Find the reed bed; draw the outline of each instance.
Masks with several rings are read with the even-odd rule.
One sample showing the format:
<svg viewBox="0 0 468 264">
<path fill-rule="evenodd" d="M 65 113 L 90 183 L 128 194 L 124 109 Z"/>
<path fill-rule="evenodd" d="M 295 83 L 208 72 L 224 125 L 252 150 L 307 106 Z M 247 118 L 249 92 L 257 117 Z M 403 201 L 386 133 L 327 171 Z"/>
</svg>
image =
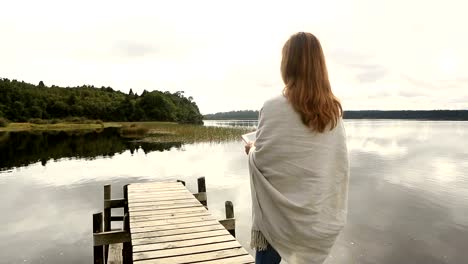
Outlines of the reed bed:
<svg viewBox="0 0 468 264">
<path fill-rule="evenodd" d="M 208 142 L 220 142 L 240 140 L 241 135 L 252 131 L 252 128 L 239 128 L 217 127 L 212 127 L 196 125 L 182 124 L 163 122 L 140 122 L 136 123 L 136 127 L 149 129 L 141 141 L 146 142 L 180 142 L 185 143 Z"/>
<path fill-rule="evenodd" d="M 101 130 L 108 127 L 121 127 L 120 133 L 122 137 L 134 139 L 138 141 L 151 143 L 172 142 L 188 143 L 205 142 L 212 142 L 214 143 L 240 140 L 241 135 L 252 131 L 252 128 L 209 127 L 200 125 L 180 124 L 169 122 L 107 122 L 103 123 L 95 122 L 86 124 L 70 123 L 58 123 L 54 124 L 50 123 L 45 124 L 23 123 L 12 123 L 7 127 L 0 127 L 0 132 L 31 131 L 71 131 L 94 130 Z"/>
<path fill-rule="evenodd" d="M 140 126 L 136 124 L 135 124 L 128 125 L 121 126 L 120 133 L 122 137 L 133 138 L 138 138 L 147 136 L 149 129 L 150 128 L 146 127 Z"/>
</svg>

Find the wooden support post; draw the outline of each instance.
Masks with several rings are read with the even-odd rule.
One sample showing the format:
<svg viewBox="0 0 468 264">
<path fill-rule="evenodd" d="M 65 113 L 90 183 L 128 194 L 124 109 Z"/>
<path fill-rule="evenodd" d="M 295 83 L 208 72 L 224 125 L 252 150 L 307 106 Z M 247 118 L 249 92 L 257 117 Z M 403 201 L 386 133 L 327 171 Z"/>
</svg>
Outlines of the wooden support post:
<svg viewBox="0 0 468 264">
<path fill-rule="evenodd" d="M 199 193 L 206 192 L 206 186 L 205 177 L 201 177 L 197 179 L 198 187 L 198 191 Z"/>
<path fill-rule="evenodd" d="M 124 185 L 123 190 L 125 203 L 124 206 L 124 216 L 123 227 L 124 231 L 129 232 L 130 232 L 130 221 L 128 203 L 128 185 Z M 130 242 L 125 242 L 124 241 L 122 250 L 123 264 L 132 263 L 133 261 L 132 243 Z"/>
<path fill-rule="evenodd" d="M 103 231 L 102 223 L 103 213 L 95 213 L 97 214 L 93 214 L 93 232 L 94 234 L 99 233 Z M 94 264 L 104 264 L 104 257 L 103 246 L 94 246 L 93 255 L 94 260 Z"/>
<path fill-rule="evenodd" d="M 201 177 L 197 179 L 198 189 L 198 195 L 196 196 L 200 203 L 205 206 L 206 209 L 207 207 L 207 201 L 206 190 L 206 186 L 205 177 Z"/>
<path fill-rule="evenodd" d="M 226 222 L 225 228 L 235 237 L 235 227 L 234 208 L 233 203 L 230 201 L 226 201 L 225 204 Z"/>
<path fill-rule="evenodd" d="M 225 203 L 225 207 L 226 219 L 234 218 L 234 210 L 233 203 L 230 201 L 226 201 Z"/>
<path fill-rule="evenodd" d="M 106 200 L 110 200 L 111 198 L 111 185 L 105 185 L 104 188 L 104 232 L 111 231 L 111 208 L 106 208 Z M 107 264 L 109 246 L 105 244 L 104 249 L 104 253 L 105 261 Z"/>
</svg>

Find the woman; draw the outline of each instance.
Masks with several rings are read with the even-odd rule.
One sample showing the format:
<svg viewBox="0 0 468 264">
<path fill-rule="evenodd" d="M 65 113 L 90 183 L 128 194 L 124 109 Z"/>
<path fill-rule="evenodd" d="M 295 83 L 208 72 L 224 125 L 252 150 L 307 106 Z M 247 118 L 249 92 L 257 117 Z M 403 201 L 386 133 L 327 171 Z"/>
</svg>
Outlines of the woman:
<svg viewBox="0 0 468 264">
<path fill-rule="evenodd" d="M 251 246 L 256 249 L 256 263 L 270 264 L 279 263 L 283 257 L 289 264 L 315 264 L 324 262 L 346 220 L 349 166 L 345 132 L 342 117 L 342 108 L 338 99 L 332 94 L 322 48 L 317 38 L 309 33 L 300 32 L 291 36 L 284 46 L 282 53 L 281 72 L 285 87 L 282 94 L 265 102 L 260 114 L 255 143 L 248 143 L 245 148 L 249 156 L 249 167 L 251 180 L 253 219 Z"/>
</svg>

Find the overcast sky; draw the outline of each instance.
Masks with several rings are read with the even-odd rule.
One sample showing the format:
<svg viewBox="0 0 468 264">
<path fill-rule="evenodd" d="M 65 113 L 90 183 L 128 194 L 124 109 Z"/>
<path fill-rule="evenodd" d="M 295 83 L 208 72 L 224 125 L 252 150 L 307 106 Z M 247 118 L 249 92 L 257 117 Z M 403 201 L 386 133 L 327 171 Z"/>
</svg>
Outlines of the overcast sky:
<svg viewBox="0 0 468 264">
<path fill-rule="evenodd" d="M 281 92 L 283 85 L 279 71 L 282 46 L 289 36 L 298 31 L 313 32 L 321 41 L 326 57 L 332 86 L 335 93 L 341 100 L 345 109 L 468 109 L 468 0 L 393 0 L 247 1 L 144 1 L 0 1 L 0 77 L 36 83 L 42 80 L 46 85 L 73 86 L 85 84 L 111 87 L 126 92 L 131 88 L 140 94 L 143 90 L 184 91 L 187 96 L 193 96 L 203 113 L 260 108 L 264 100 Z"/>
</svg>

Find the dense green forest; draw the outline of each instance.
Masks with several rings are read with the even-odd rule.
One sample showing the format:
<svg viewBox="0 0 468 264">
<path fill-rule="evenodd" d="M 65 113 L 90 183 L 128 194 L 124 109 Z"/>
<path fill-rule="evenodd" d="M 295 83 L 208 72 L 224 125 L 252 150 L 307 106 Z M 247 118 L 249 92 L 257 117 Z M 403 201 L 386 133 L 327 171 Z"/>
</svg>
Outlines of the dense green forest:
<svg viewBox="0 0 468 264">
<path fill-rule="evenodd" d="M 52 85 L 48 88 L 42 81 L 37 85 L 6 79 L 0 77 L 0 118 L 5 118 L 14 122 L 25 122 L 31 119 L 61 119 L 69 117 L 84 117 L 90 119 L 97 119 L 105 121 L 171 121 L 185 123 L 201 124 L 203 117 L 192 97 L 185 97 L 183 90 L 174 93 L 157 91 L 145 91 L 140 95 L 135 94 L 132 90 L 127 94 L 114 90 L 110 87 L 97 88 L 93 86 L 84 85 L 79 87 L 68 87 L 64 88 Z"/>
<path fill-rule="evenodd" d="M 362 110 L 363 111 L 345 111 L 344 116 L 345 119 L 408 119 L 431 120 L 468 120 L 468 110 L 423 110 L 405 111 L 403 110 L 395 111 Z M 209 114 L 204 116 L 204 119 L 209 120 L 238 119 L 258 119 L 258 111 L 246 110 L 244 111 L 240 111 L 222 112 L 214 114 Z"/>
</svg>

